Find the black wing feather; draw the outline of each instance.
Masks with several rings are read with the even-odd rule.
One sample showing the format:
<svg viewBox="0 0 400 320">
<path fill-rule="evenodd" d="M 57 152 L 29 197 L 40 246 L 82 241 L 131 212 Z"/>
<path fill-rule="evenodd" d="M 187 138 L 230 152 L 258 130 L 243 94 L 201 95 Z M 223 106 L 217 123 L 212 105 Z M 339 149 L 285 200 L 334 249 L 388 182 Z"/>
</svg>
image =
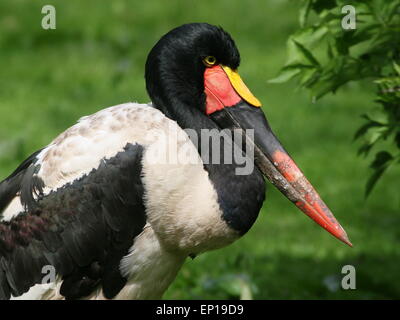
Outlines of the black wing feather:
<svg viewBox="0 0 400 320">
<path fill-rule="evenodd" d="M 37 162 L 37 155 L 44 149 L 40 149 L 31 155 L 19 165 L 15 171 L 0 183 L 0 217 L 2 212 L 21 189 L 23 182 L 24 178 L 27 179 L 33 175 L 26 175 L 26 171 L 33 165 Z M 36 181 L 34 182 L 29 182 L 28 184 L 31 188 L 33 187 L 40 191 L 40 181 Z M 37 189 L 34 185 L 39 182 L 39 186 Z M 30 194 L 33 193 L 29 190 Z"/>
<path fill-rule="evenodd" d="M 40 283 L 43 276 L 42 269 L 45 265 L 53 266 L 57 274 L 64 278 L 60 291 L 68 300 L 85 297 L 101 284 L 105 298 L 113 298 L 127 282 L 120 273 L 119 266 L 122 257 L 126 255 L 136 236 L 142 231 L 146 221 L 145 210 L 143 202 L 143 186 L 141 180 L 143 146 L 129 144 L 112 159 L 103 160 L 98 168 L 87 175 L 37 200 L 34 205 L 8 222 L 0 222 L 0 299 L 9 299 L 10 295 L 19 296 L 35 284 Z"/>
</svg>

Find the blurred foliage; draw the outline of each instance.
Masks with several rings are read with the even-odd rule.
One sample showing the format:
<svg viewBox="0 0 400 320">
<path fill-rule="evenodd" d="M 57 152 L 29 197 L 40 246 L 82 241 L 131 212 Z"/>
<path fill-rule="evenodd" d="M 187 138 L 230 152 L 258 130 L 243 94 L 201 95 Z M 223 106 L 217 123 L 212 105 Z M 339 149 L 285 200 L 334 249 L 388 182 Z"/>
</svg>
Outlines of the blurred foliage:
<svg viewBox="0 0 400 320">
<path fill-rule="evenodd" d="M 349 2 L 342 0 L 304 0 L 299 12 L 300 28 L 289 37 L 287 44 L 288 59 L 277 77 L 268 82 L 273 83 L 281 83 L 296 77 L 300 86 L 310 89 L 313 102 L 330 92 L 334 93 L 341 87 L 350 81 L 358 81 L 364 79 L 371 79 L 376 85 L 376 101 L 378 105 L 374 111 L 363 115 L 365 122 L 355 134 L 355 138 L 363 138 L 363 143 L 358 153 L 367 156 L 374 146 L 380 145 L 384 150 L 377 152 L 371 166 L 373 172 L 366 185 L 366 195 L 368 195 L 380 177 L 392 165 L 400 162 L 400 0 L 363 0 L 350 4 L 355 8 L 356 20 L 355 29 L 344 29 L 341 21 L 348 21 L 348 11 L 345 6 Z M 381 142 L 390 140 L 391 145 L 387 145 Z"/>
<path fill-rule="evenodd" d="M 253 300 L 253 294 L 258 292 L 256 284 L 251 282 L 250 277 L 246 274 L 231 274 L 229 273 L 217 278 L 208 278 L 203 281 L 203 290 L 211 294 L 216 295 L 226 295 L 225 299 Z"/>
</svg>

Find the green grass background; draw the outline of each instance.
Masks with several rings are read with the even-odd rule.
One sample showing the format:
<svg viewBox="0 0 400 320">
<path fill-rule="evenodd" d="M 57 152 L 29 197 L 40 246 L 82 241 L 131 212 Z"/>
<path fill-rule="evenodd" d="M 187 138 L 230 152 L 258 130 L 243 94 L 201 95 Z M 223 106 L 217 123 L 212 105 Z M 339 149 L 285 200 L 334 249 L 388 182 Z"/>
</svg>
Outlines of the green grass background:
<svg viewBox="0 0 400 320">
<path fill-rule="evenodd" d="M 339 242 L 301 213 L 270 185 L 267 194 L 267 200 L 254 227 L 241 239 L 229 247 L 201 255 L 194 260 L 188 259 L 176 280 L 164 297 L 168 299 L 224 299 L 251 296 L 255 299 L 363 299 L 400 298 L 399 268 L 400 262 L 400 226 L 399 168 L 393 168 L 385 175 L 369 198 L 364 199 L 364 186 L 370 172 L 368 166 L 369 160 L 356 156 L 357 143 L 353 143 L 353 134 L 362 122 L 360 115 L 373 107 L 373 88 L 368 82 L 349 85 L 337 93 L 312 104 L 306 91 L 296 89 L 293 84 L 274 85 L 266 83 L 268 79 L 275 77 L 285 60 L 285 44 L 288 35 L 298 28 L 298 1 L 269 0 L 235 1 L 229 0 L 207 1 L 185 0 L 156 1 L 90 0 L 83 1 L 1 0 L 0 5 L 0 178 L 4 178 L 28 155 L 46 144 L 81 117 L 108 106 L 130 101 L 148 102 L 143 76 L 146 55 L 161 35 L 180 24 L 190 22 L 207 22 L 223 26 L 234 37 L 242 56 L 241 74 L 247 84 L 264 105 L 264 109 L 275 132 L 346 229 L 355 247 L 351 249 Z M 340 288 L 342 265 L 354 264 L 357 274 L 357 290 L 344 290 Z M 41 9 L 44 4 L 54 4 L 57 11 L 57 30 L 41 29 Z"/>
</svg>

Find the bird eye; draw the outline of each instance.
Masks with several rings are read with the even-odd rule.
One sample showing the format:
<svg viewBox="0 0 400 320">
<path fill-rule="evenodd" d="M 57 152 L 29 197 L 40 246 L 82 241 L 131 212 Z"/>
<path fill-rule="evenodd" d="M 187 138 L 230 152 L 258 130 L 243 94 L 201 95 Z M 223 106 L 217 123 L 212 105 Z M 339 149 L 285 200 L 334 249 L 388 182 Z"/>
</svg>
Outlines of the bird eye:
<svg viewBox="0 0 400 320">
<path fill-rule="evenodd" d="M 214 65 L 215 65 L 216 61 L 217 61 L 215 57 L 213 56 L 208 56 L 203 59 L 203 62 L 206 67 L 210 67 Z"/>
</svg>

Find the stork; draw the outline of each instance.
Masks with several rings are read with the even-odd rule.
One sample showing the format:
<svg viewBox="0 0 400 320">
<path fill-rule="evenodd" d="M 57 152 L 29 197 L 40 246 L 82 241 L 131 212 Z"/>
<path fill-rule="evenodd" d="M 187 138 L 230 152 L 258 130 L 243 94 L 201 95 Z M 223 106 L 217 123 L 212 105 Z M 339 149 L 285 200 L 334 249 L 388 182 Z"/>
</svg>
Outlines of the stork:
<svg viewBox="0 0 400 320">
<path fill-rule="evenodd" d="M 351 246 L 345 231 L 274 135 L 261 108 L 261 104 L 245 85 L 237 72 L 240 62 L 239 52 L 231 36 L 221 28 L 205 23 L 192 23 L 177 27 L 163 36 L 149 53 L 145 68 L 146 88 L 152 102 L 147 104 L 127 103 L 113 106 L 81 119 L 42 149 L 34 153 L 0 184 L 0 299 L 159 299 L 173 281 L 186 258 L 229 245 L 247 232 L 256 220 L 265 198 L 265 177 L 302 211 L 337 238 Z M 226 146 L 235 146 L 233 153 L 252 160 L 253 168 L 244 174 L 237 174 L 243 163 L 225 153 Z M 207 146 L 202 130 L 210 130 L 216 134 L 218 147 Z M 43 270 L 45 266 L 54 268 L 55 276 L 50 285 L 43 282 Z M 219 162 L 204 160 L 203 154 L 214 155 L 219 153 Z M 227 133 L 243 132 L 239 142 Z M 183 156 L 191 161 L 175 161 Z"/>
</svg>

